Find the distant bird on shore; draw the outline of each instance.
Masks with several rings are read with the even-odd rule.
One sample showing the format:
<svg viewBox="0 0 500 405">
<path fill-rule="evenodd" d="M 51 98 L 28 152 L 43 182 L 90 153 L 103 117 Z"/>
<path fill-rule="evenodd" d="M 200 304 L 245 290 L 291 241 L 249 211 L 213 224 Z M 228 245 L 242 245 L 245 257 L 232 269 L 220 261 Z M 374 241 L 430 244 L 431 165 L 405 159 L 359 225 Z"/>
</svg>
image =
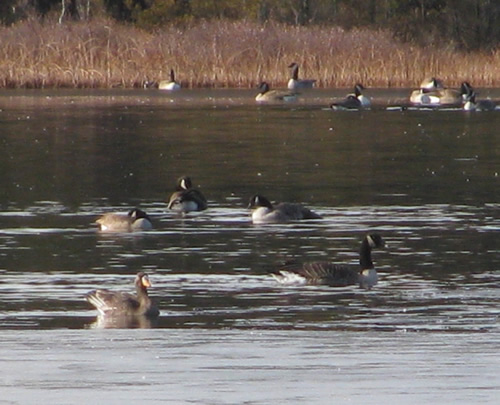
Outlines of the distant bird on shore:
<svg viewBox="0 0 500 405">
<path fill-rule="evenodd" d="M 261 102 L 291 102 L 297 100 L 297 93 L 284 90 L 271 90 L 267 82 L 261 82 L 258 88 L 260 91 L 255 98 L 256 101 Z"/>
<path fill-rule="evenodd" d="M 158 87 L 160 90 L 175 91 L 181 89 L 181 85 L 175 80 L 175 74 L 173 69 L 171 69 L 170 72 L 170 80 L 163 80 L 159 82 Z"/>
<path fill-rule="evenodd" d="M 377 234 L 369 234 L 364 237 L 361 243 L 359 258 L 359 267 L 342 264 L 337 264 L 329 262 L 311 262 L 300 265 L 288 264 L 284 266 L 272 275 L 279 283 L 292 285 L 297 284 L 301 285 L 308 284 L 323 284 L 335 287 L 342 287 L 350 285 L 358 285 L 362 288 L 369 289 L 378 283 L 378 275 L 371 258 L 371 251 L 375 248 L 381 248 L 385 246 L 385 242 L 381 236 Z"/>
<path fill-rule="evenodd" d="M 330 104 L 330 108 L 334 110 L 356 110 L 362 108 L 369 108 L 371 105 L 371 100 L 361 93 L 365 89 L 363 85 L 358 83 L 354 87 L 354 92 L 347 95 L 346 98 L 340 101 Z"/>
<path fill-rule="evenodd" d="M 251 211 L 252 223 L 257 224 L 286 223 L 292 221 L 308 219 L 321 219 L 322 217 L 309 209 L 297 203 L 280 203 L 275 206 L 266 198 L 261 195 L 254 195 L 250 200 L 248 207 Z"/>
<path fill-rule="evenodd" d="M 299 73 L 299 66 L 296 62 L 292 62 L 288 67 L 291 73 L 291 78 L 289 79 L 287 87 L 292 90 L 301 89 L 309 89 L 314 87 L 316 80 L 314 79 L 299 79 L 298 75 Z"/>
<path fill-rule="evenodd" d="M 103 215 L 96 220 L 96 223 L 99 227 L 100 231 L 105 232 L 128 232 L 146 230 L 152 229 L 152 224 L 148 215 L 143 211 L 135 207 L 126 214 L 108 213 Z"/>
<path fill-rule="evenodd" d="M 175 192 L 170 197 L 168 203 L 168 209 L 170 209 L 181 212 L 202 211 L 207 209 L 207 201 L 203 194 L 197 189 L 193 188 L 191 179 L 187 176 L 181 176 L 178 180 Z"/>
<path fill-rule="evenodd" d="M 109 317 L 157 317 L 159 314 L 159 310 L 148 296 L 147 289 L 151 287 L 148 275 L 143 272 L 139 272 L 135 277 L 136 296 L 125 292 L 111 291 L 107 289 L 99 289 L 91 291 L 85 295 L 85 299 L 97 309 L 100 316 Z"/>
</svg>

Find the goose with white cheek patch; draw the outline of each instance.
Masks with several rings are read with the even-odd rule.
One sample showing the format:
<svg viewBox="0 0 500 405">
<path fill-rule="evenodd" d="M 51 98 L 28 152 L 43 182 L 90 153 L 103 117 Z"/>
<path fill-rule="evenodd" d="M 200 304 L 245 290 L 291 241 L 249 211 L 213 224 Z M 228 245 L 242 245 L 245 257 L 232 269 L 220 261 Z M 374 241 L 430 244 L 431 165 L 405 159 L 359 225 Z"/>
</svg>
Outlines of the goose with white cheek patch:
<svg viewBox="0 0 500 405">
<path fill-rule="evenodd" d="M 284 90 L 271 90 L 269 84 L 266 82 L 261 82 L 258 88 L 260 91 L 254 99 L 258 102 L 292 102 L 297 100 L 297 93 Z"/>
<path fill-rule="evenodd" d="M 251 216 L 253 224 L 262 224 L 285 223 L 298 220 L 317 219 L 321 219 L 322 217 L 309 209 L 297 203 L 289 203 L 283 202 L 274 206 L 268 199 L 260 195 L 254 195 L 250 200 L 248 207 L 251 211 Z"/>
<path fill-rule="evenodd" d="M 304 89 L 310 89 L 314 87 L 316 80 L 314 79 L 299 79 L 299 65 L 295 62 L 294 62 L 288 66 L 291 72 L 291 77 L 288 82 L 287 86 L 289 90 Z"/>
<path fill-rule="evenodd" d="M 158 83 L 158 87 L 160 90 L 175 91 L 179 90 L 181 89 L 181 85 L 175 80 L 175 74 L 173 69 L 171 69 L 170 72 L 170 80 L 163 80 Z"/>
<path fill-rule="evenodd" d="M 134 208 L 126 214 L 108 213 L 103 215 L 95 221 L 101 232 L 128 232 L 148 230 L 153 228 L 150 218 L 145 212 L 137 208 Z"/>
<path fill-rule="evenodd" d="M 354 92 L 347 95 L 345 99 L 338 102 L 333 103 L 329 106 L 334 110 L 340 110 L 338 111 L 347 110 L 356 110 L 364 108 L 370 108 L 371 104 L 371 100 L 361 92 L 366 88 L 363 85 L 358 83 L 354 87 Z"/>
<path fill-rule="evenodd" d="M 168 209 L 169 209 L 184 213 L 194 211 L 202 211 L 208 208 L 207 201 L 204 195 L 197 189 L 192 186 L 191 178 L 187 176 L 183 176 L 178 179 L 176 190 L 170 197 L 168 203 Z"/>
<path fill-rule="evenodd" d="M 288 265 L 274 273 L 272 275 L 279 283 L 291 285 L 303 285 L 307 284 L 316 285 L 324 284 L 333 287 L 342 287 L 352 285 L 359 285 L 360 288 L 371 289 L 378 281 L 378 275 L 371 258 L 371 251 L 375 248 L 382 248 L 386 245 L 383 239 L 379 234 L 370 234 L 365 236 L 361 243 L 360 252 L 360 268 L 354 268 L 348 265 L 328 262 L 312 262 L 306 263 L 300 266 Z"/>
</svg>

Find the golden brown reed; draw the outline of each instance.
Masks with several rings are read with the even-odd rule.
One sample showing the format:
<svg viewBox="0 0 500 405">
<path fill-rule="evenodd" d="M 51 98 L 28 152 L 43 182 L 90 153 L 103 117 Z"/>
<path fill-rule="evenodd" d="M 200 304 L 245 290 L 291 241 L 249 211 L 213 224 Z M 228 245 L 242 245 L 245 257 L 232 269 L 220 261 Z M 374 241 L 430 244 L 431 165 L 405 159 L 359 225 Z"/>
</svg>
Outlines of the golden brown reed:
<svg viewBox="0 0 500 405">
<path fill-rule="evenodd" d="M 318 87 L 349 87 L 358 81 L 369 87 L 416 87 L 425 76 L 439 76 L 450 86 L 457 86 L 466 79 L 476 87 L 500 86 L 500 51 L 467 54 L 449 49 L 424 49 L 395 41 L 389 32 L 363 29 L 344 30 L 338 27 L 297 27 L 278 24 L 261 25 L 256 23 L 222 21 L 202 22 L 183 28 L 172 25 L 152 33 L 108 20 L 96 20 L 88 22 L 42 23 L 36 20 L 28 20 L 9 27 L 0 27 L 0 87 L 24 87 L 28 88 L 69 87 L 80 88 L 141 87 L 145 79 L 157 81 L 168 78 L 169 69 L 173 67 L 184 87 L 255 87 L 261 80 L 266 80 L 274 87 L 284 86 L 288 79 L 287 65 L 294 61 L 301 64 L 301 77 L 318 79 Z"/>
</svg>

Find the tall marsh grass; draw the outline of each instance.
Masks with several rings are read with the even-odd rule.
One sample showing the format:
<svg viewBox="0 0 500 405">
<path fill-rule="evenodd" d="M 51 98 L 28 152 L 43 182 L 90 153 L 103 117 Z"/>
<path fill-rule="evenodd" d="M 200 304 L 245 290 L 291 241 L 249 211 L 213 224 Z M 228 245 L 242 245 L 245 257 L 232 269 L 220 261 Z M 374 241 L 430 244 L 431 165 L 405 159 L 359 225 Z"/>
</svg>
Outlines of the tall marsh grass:
<svg viewBox="0 0 500 405">
<path fill-rule="evenodd" d="M 204 22 L 185 28 L 172 25 L 155 32 L 149 32 L 108 20 L 96 20 L 88 22 L 41 23 L 36 20 L 28 20 L 9 27 L 0 27 L 0 87 L 13 88 L 21 87 L 28 88 L 62 87 L 85 88 L 140 87 L 145 80 L 161 80 L 167 78 L 170 68 L 174 68 L 180 81 L 187 87 L 253 87 L 264 79 L 275 87 L 284 86 L 288 79 L 287 65 L 294 61 L 301 65 L 301 77 L 317 78 L 319 87 L 349 87 L 358 81 L 370 87 L 416 87 L 425 76 L 439 76 L 450 86 L 457 86 L 465 79 L 477 87 L 500 86 L 500 48 L 494 52 L 466 54 L 449 49 L 425 49 L 395 41 L 389 32 L 357 29 L 347 31 L 337 27 L 295 27 L 276 24 L 260 25 L 255 23 L 222 21 Z"/>
</svg>

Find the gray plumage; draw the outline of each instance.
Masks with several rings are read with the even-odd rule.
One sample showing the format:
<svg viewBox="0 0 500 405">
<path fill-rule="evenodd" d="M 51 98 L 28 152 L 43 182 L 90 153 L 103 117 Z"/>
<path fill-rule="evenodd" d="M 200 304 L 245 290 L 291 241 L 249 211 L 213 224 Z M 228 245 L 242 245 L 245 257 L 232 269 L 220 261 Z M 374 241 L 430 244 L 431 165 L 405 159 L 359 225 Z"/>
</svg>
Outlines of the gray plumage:
<svg viewBox="0 0 500 405">
<path fill-rule="evenodd" d="M 260 223 L 283 223 L 300 220 L 309 219 L 321 219 L 321 216 L 309 209 L 297 203 L 280 203 L 274 206 L 268 199 L 260 195 L 254 195 L 250 200 L 248 207 L 252 212 L 252 222 L 257 224 Z"/>
<path fill-rule="evenodd" d="M 104 289 L 93 290 L 85 295 L 85 299 L 95 307 L 101 316 L 146 316 L 155 317 L 159 315 L 159 311 L 149 297 L 147 292 L 147 288 L 151 287 L 148 275 L 140 271 L 135 278 L 136 296 L 125 292 L 117 292 Z"/>
<path fill-rule="evenodd" d="M 357 268 L 353 266 L 328 262 L 311 262 L 300 265 L 291 264 L 283 266 L 279 269 L 277 273 L 272 274 L 277 281 L 284 284 L 323 284 L 335 287 L 341 287 L 351 285 L 358 285 L 363 288 L 370 288 L 376 284 L 378 280 L 378 276 L 373 264 L 371 257 L 371 250 L 374 248 L 381 248 L 385 246 L 385 242 L 379 234 L 371 234 L 366 236 L 362 241 L 360 249 L 360 266 Z"/>
<path fill-rule="evenodd" d="M 96 222 L 101 232 L 128 232 L 152 229 L 152 224 L 148 215 L 143 211 L 137 208 L 131 209 L 127 215 L 114 213 L 106 213 L 96 220 Z"/>
<path fill-rule="evenodd" d="M 190 177 L 184 176 L 178 179 L 176 190 L 170 197 L 168 203 L 168 209 L 170 209 L 182 212 L 199 211 L 205 210 L 208 206 L 207 201 L 203 194 L 197 189 L 193 188 Z"/>
</svg>

